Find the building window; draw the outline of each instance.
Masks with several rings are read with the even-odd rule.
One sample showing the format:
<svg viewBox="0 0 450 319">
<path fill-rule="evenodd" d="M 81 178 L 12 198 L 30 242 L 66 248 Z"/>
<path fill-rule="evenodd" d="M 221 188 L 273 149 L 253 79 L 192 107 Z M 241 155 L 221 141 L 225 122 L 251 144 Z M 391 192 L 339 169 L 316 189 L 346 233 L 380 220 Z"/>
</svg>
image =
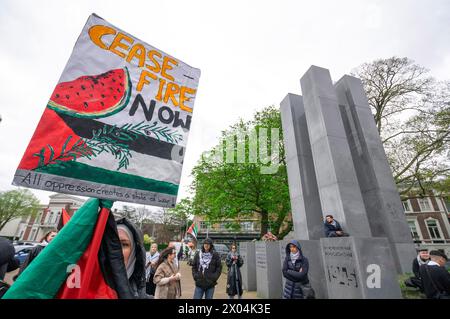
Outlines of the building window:
<svg viewBox="0 0 450 319">
<path fill-rule="evenodd" d="M 411 208 L 409 201 L 410 200 L 407 200 L 402 202 L 403 206 L 405 212 L 410 212 L 412 211 Z"/>
<path fill-rule="evenodd" d="M 55 213 L 51 212 L 47 221 L 47 224 L 51 224 L 53 219 L 53 214 Z"/>
<path fill-rule="evenodd" d="M 242 232 L 243 231 L 253 231 L 254 229 L 254 223 L 252 222 L 241 222 L 240 224 Z"/>
<path fill-rule="evenodd" d="M 407 222 L 410 228 L 411 234 L 411 235 L 415 243 L 420 243 L 421 241 L 420 237 L 415 221 L 411 220 Z"/>
<path fill-rule="evenodd" d="M 432 211 L 432 208 L 430 203 L 429 198 L 419 198 L 418 200 L 419 206 L 421 211 L 425 212 L 426 211 Z"/>
<path fill-rule="evenodd" d="M 37 213 L 36 218 L 35 216 L 34 224 L 40 224 L 41 213 Z"/>
<path fill-rule="evenodd" d="M 202 230 L 206 230 L 208 227 L 208 223 L 204 221 L 201 221 L 200 224 L 200 229 Z"/>
<path fill-rule="evenodd" d="M 427 226 L 430 236 L 434 243 L 438 243 L 441 242 L 443 243 L 439 226 L 436 219 L 427 219 L 426 222 Z"/>
<path fill-rule="evenodd" d="M 29 237 L 31 241 L 34 241 L 37 234 L 37 233 L 36 229 L 32 229 L 31 236 Z"/>
</svg>

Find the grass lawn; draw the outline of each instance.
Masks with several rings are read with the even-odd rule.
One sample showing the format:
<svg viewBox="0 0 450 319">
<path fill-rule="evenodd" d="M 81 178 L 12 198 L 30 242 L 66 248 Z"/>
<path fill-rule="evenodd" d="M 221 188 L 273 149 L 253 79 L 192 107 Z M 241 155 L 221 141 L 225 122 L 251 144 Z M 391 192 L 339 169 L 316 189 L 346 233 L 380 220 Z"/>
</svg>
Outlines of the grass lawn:
<svg viewBox="0 0 450 319">
<path fill-rule="evenodd" d="M 398 276 L 398 280 L 401 290 L 402 295 L 404 299 L 424 299 L 426 298 L 418 289 L 407 287 L 404 282 L 405 280 L 414 275 L 411 273 L 406 273 Z"/>
</svg>

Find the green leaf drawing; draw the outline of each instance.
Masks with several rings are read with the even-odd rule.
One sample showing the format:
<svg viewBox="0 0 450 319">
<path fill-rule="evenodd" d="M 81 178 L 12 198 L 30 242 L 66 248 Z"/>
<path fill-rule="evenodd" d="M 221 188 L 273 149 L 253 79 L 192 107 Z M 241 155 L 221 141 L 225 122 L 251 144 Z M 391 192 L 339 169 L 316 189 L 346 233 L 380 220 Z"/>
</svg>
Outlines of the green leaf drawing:
<svg viewBox="0 0 450 319">
<path fill-rule="evenodd" d="M 54 147 L 48 144 L 37 153 L 32 155 L 39 158 L 37 169 L 50 165 L 59 165 L 63 162 L 68 161 L 75 161 L 79 158 L 85 157 L 90 160 L 103 153 L 111 154 L 118 163 L 118 166 L 116 170 L 127 169 L 130 163 L 132 156 L 128 144 L 141 136 L 146 138 L 153 137 L 171 143 L 177 143 L 183 140 L 183 135 L 171 130 L 167 127 L 159 126 L 154 122 L 150 125 L 143 122 L 136 124 L 125 124 L 120 127 L 105 125 L 100 129 L 92 131 L 92 138 L 80 138 L 70 148 L 69 145 L 73 136 L 69 135 L 62 147 L 60 154 L 56 156 Z"/>
<path fill-rule="evenodd" d="M 120 129 L 128 132 L 132 134 L 139 135 L 147 137 L 154 137 L 158 139 L 158 140 L 162 140 L 170 143 L 175 144 L 183 140 L 183 135 L 177 132 L 178 131 L 173 131 L 166 127 L 162 126 L 157 126 L 158 122 L 154 122 L 150 125 L 143 121 L 137 124 L 126 124 L 120 127 Z"/>
</svg>

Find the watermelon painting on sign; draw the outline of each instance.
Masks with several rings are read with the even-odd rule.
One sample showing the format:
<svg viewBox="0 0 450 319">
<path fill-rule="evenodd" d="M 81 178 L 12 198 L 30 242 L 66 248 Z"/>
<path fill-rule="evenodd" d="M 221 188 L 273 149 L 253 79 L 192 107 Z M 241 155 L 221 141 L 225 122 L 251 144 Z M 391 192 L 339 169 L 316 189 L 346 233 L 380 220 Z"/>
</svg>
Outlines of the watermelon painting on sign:
<svg viewBox="0 0 450 319">
<path fill-rule="evenodd" d="M 52 94 L 15 174 L 13 181 L 14 185 L 70 194 L 166 207 L 175 206 L 200 74 L 200 70 L 192 67 L 121 30 L 93 13 L 83 28 L 61 77 Z"/>
</svg>

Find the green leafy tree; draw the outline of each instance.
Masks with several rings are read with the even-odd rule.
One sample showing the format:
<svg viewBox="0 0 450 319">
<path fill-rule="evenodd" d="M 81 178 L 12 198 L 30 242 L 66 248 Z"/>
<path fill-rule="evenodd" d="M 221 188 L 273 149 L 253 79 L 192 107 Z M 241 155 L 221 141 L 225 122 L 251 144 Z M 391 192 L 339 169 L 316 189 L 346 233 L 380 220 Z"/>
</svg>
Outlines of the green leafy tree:
<svg viewBox="0 0 450 319">
<path fill-rule="evenodd" d="M 246 122 L 240 121 L 228 130 L 223 132 L 219 145 L 203 156 L 193 170 L 193 179 L 192 190 L 196 192 L 192 203 L 195 214 L 205 216 L 208 221 L 227 221 L 230 228 L 238 228 L 241 220 L 258 218 L 260 222 L 260 231 L 261 237 L 270 230 L 277 236 L 281 238 L 290 231 L 291 227 L 283 227 L 283 233 L 279 234 L 280 227 L 290 211 L 290 205 L 284 149 L 282 140 L 281 119 L 280 112 L 273 105 L 256 113 L 253 120 Z M 255 132 L 256 139 L 257 160 L 251 155 L 252 145 L 251 132 Z M 265 147 L 266 143 L 268 157 L 261 156 L 261 149 Z M 272 139 L 272 129 L 276 130 L 279 135 L 278 139 Z M 277 163 L 277 169 L 272 171 L 268 170 L 271 163 Z M 266 140 L 260 140 L 265 129 L 268 134 Z M 238 150 L 245 154 L 244 159 L 239 160 Z"/>
<path fill-rule="evenodd" d="M 380 135 L 392 170 L 394 179 L 402 195 L 417 190 L 424 195 L 437 185 L 448 185 L 450 166 L 449 162 L 450 144 L 450 81 L 438 81 L 429 75 L 429 71 L 407 58 L 392 57 L 387 59 L 381 59 L 366 63 L 354 70 L 353 75 L 362 79 L 374 117 Z"/>
<path fill-rule="evenodd" d="M 30 190 L 26 189 L 20 189 L 1 192 L 0 195 L 0 230 L 2 230 L 8 222 L 14 219 L 28 216 L 37 214 L 40 209 L 40 205 L 39 201 Z"/>
<path fill-rule="evenodd" d="M 171 220 L 175 223 L 181 226 L 185 233 L 187 231 L 188 227 L 192 224 L 193 220 L 192 218 L 193 216 L 193 206 L 192 199 L 188 198 L 183 198 L 175 207 L 168 210 L 169 216 L 171 216 Z"/>
</svg>

